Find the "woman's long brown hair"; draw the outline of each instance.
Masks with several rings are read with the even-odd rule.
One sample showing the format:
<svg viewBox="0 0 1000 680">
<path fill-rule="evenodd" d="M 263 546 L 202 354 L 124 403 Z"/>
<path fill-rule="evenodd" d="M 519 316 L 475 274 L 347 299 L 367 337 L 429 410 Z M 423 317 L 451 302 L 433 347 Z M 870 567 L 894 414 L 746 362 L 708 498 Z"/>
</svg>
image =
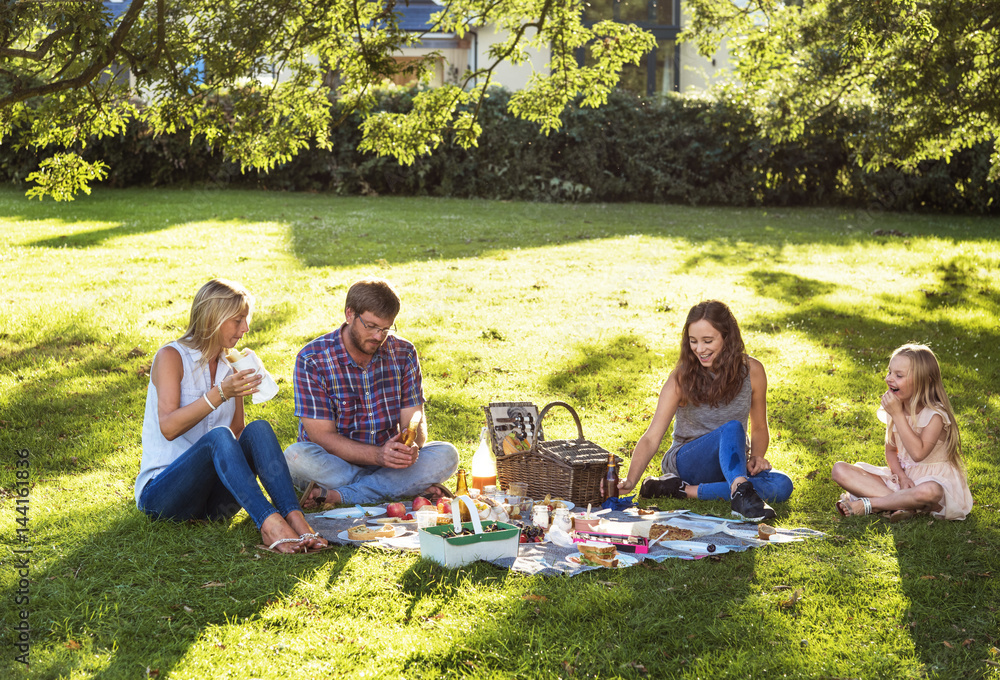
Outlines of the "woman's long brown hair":
<svg viewBox="0 0 1000 680">
<path fill-rule="evenodd" d="M 675 370 L 681 391 L 681 405 L 691 404 L 695 406 L 706 404 L 714 407 L 728 403 L 739 394 L 749 370 L 745 347 L 737 321 L 728 306 L 717 300 L 708 300 L 695 305 L 688 314 L 682 334 L 681 351 Z M 713 362 L 711 369 L 703 367 L 689 344 L 689 329 L 691 324 L 706 319 L 722 336 L 723 348 Z"/>
</svg>

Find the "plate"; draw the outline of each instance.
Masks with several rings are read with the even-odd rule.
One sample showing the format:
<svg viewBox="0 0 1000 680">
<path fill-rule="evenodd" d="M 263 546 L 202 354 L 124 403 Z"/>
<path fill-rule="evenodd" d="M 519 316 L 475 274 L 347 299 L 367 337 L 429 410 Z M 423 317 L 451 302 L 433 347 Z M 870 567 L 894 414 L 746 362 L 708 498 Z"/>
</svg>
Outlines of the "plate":
<svg viewBox="0 0 1000 680">
<path fill-rule="evenodd" d="M 622 568 L 634 565 L 638 562 L 637 558 L 632 555 L 623 553 L 618 553 L 617 556 L 619 563 L 617 568 Z M 593 565 L 581 565 L 579 553 L 568 556 L 567 561 L 578 566 L 584 566 L 588 567 Z"/>
<path fill-rule="evenodd" d="M 362 543 L 370 543 L 377 542 L 378 538 L 371 540 L 357 540 L 351 539 L 350 540 L 347 529 L 337 534 L 337 538 L 341 540 L 348 541 L 359 544 Z M 398 526 L 394 526 L 394 535 L 392 538 L 398 537 L 406 532 L 405 528 Z M 391 537 L 383 537 L 387 539 Z"/>
<path fill-rule="evenodd" d="M 638 508 L 628 508 L 623 512 L 631 517 L 635 517 L 641 520 L 650 520 L 654 521 L 673 517 L 684 514 L 687 510 L 661 511 L 655 511 L 650 514 L 639 514 Z"/>
<path fill-rule="evenodd" d="M 309 515 L 310 518 L 343 519 L 349 518 L 354 519 L 361 518 L 362 516 L 356 507 L 345 507 L 343 508 L 338 508 L 315 514 Z M 386 509 L 381 507 L 363 507 L 366 516 L 371 517 L 376 517 L 386 514 Z"/>
<path fill-rule="evenodd" d="M 552 499 L 553 505 L 556 500 L 564 504 L 564 505 L 567 510 L 572 510 L 576 507 L 574 503 L 564 499 L 556 499 Z M 544 499 L 540 500 L 536 500 L 532 502 L 536 505 L 540 505 Z"/>
<path fill-rule="evenodd" d="M 716 555 L 730 552 L 726 546 L 716 544 L 716 549 L 713 553 L 707 550 L 707 543 L 694 542 L 690 541 L 664 541 L 659 541 L 658 545 L 680 552 L 696 555 Z"/>
<path fill-rule="evenodd" d="M 368 519 L 368 524 L 375 525 L 393 524 L 406 526 L 409 525 L 416 525 L 417 521 L 416 519 L 406 520 L 394 517 L 380 517 L 376 518 Z"/>
</svg>

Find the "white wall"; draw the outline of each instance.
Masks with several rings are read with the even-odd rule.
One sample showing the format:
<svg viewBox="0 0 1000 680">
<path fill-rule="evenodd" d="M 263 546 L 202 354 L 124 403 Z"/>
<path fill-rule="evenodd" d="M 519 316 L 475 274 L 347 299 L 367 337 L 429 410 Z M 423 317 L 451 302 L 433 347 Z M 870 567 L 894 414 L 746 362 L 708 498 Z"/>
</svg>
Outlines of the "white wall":
<svg viewBox="0 0 1000 680">
<path fill-rule="evenodd" d="M 548 48 L 540 49 L 528 49 L 530 60 L 518 66 L 514 66 L 506 62 L 502 63 L 494 70 L 491 80 L 491 84 L 503 85 L 511 90 L 523 89 L 527 84 L 530 76 L 536 68 L 542 75 L 549 75 L 547 66 L 551 58 L 551 52 Z M 495 25 L 477 28 L 478 40 L 473 44 L 477 52 L 477 62 L 478 68 L 484 68 L 489 62 L 488 50 L 493 44 L 503 41 L 508 37 L 509 33 L 505 31 L 497 32 Z M 534 35 L 534 29 L 528 29 L 527 35 Z"/>
</svg>

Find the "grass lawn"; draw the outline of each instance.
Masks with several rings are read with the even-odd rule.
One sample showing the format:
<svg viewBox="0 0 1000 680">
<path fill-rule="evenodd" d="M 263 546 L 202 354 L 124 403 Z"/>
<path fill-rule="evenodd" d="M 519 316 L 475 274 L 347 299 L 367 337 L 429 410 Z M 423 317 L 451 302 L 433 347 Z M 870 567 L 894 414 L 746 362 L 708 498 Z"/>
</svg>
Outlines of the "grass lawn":
<svg viewBox="0 0 1000 680">
<path fill-rule="evenodd" d="M 232 192 L 102 190 L 70 204 L 28 202 L 17 190 L 0 191 L 0 520 L 5 547 L 0 555 L 0 677 L 26 677 L 14 644 L 22 611 L 29 617 L 31 678 L 641 678 L 1000 678 L 1000 527 L 997 462 L 1000 431 L 1000 220 L 839 210 L 727 209 L 640 205 L 559 205 Z M 829 538 L 689 562 L 680 560 L 565 578 L 527 577 L 482 564 L 450 572 L 409 554 L 342 548 L 313 556 L 281 557 L 254 550 L 260 536 L 244 512 L 227 525 L 152 524 L 136 510 L 133 497 L 147 378 L 136 374 L 159 346 L 182 333 L 195 290 L 215 275 L 242 281 L 258 296 L 258 309 L 245 344 L 255 349 L 283 388 L 273 402 L 248 408 L 249 419 L 268 418 L 285 446 L 296 437 L 290 377 L 297 349 L 341 322 L 347 285 L 368 272 L 391 278 L 404 299 L 397 327 L 421 351 L 431 437 L 456 442 L 467 465 L 477 444 L 483 404 L 500 400 L 568 401 L 578 408 L 587 437 L 627 456 L 651 416 L 659 388 L 676 359 L 685 314 L 700 299 L 719 298 L 735 309 L 749 352 L 763 361 L 769 376 L 770 461 L 795 479 L 796 494 L 778 509 L 778 526 L 816 528 Z M 840 493 L 828 476 L 835 460 L 881 462 L 883 430 L 874 415 L 889 352 L 908 340 L 926 342 L 936 350 L 961 429 L 975 509 L 964 523 L 919 519 L 893 526 L 878 518 L 840 519 L 832 506 Z M 23 583 L 15 559 L 16 529 L 26 527 L 31 552 Z M 554 411 L 548 435 L 570 434 L 570 420 Z M 727 503 L 704 503 L 697 510 L 728 515 Z M 29 504 L 17 504 L 16 493 L 30 483 Z M 782 607 L 797 588 L 802 599 Z"/>
</svg>

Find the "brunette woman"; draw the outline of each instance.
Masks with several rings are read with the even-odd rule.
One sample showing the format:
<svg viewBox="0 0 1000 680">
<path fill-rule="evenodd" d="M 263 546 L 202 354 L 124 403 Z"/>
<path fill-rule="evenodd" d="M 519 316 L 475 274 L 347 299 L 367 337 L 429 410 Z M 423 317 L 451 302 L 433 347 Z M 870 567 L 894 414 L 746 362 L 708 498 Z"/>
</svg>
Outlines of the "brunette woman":
<svg viewBox="0 0 1000 680">
<path fill-rule="evenodd" d="M 680 358 L 661 390 L 656 410 L 649 426 L 634 448 L 627 477 L 619 483 L 620 491 L 632 491 L 648 466 L 675 416 L 672 444 L 663 457 L 661 466 L 664 476 L 646 479 L 639 492 L 642 497 L 672 497 L 681 499 L 730 500 L 733 515 L 752 521 L 774 518 L 775 512 L 765 500 L 772 502 L 788 500 L 792 492 L 792 481 L 786 474 L 773 470 L 765 456 L 769 442 L 766 399 L 767 379 L 762 363 L 747 355 L 738 325 L 730 309 L 722 302 L 712 300 L 699 303 L 690 310 L 682 334 Z"/>
</svg>

